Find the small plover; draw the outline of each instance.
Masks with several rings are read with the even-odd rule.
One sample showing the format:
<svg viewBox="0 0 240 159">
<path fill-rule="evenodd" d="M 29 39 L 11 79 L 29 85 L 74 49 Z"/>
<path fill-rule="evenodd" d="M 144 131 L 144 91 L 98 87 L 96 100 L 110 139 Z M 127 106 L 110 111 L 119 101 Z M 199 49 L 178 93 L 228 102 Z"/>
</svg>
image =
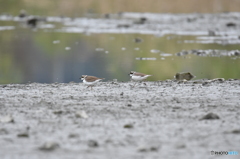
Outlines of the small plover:
<svg viewBox="0 0 240 159">
<path fill-rule="evenodd" d="M 87 88 L 90 87 L 91 87 L 91 90 L 93 86 L 100 81 L 104 79 L 105 78 L 99 78 L 94 76 L 82 75 L 81 78 L 82 81 L 83 79 L 83 83 L 87 85 L 88 85 Z"/>
<path fill-rule="evenodd" d="M 131 71 L 129 75 L 130 75 L 132 80 L 135 81 L 141 81 L 145 80 L 149 77 L 153 75 L 149 75 L 137 72 L 133 71 Z M 134 85 L 135 87 L 136 82 Z"/>
</svg>

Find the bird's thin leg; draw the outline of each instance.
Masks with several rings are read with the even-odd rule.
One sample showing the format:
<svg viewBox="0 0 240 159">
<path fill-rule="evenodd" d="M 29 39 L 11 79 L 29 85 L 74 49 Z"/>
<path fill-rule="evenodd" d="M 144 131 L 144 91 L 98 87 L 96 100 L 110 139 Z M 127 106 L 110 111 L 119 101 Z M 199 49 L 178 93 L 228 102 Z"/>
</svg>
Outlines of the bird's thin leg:
<svg viewBox="0 0 240 159">
<path fill-rule="evenodd" d="M 137 83 L 138 82 L 136 82 L 135 81 L 133 86 L 134 88 Z"/>
<path fill-rule="evenodd" d="M 146 78 L 145 80 L 144 78 L 143 83 L 145 86 L 148 84 L 144 83 L 148 80 Z"/>
</svg>

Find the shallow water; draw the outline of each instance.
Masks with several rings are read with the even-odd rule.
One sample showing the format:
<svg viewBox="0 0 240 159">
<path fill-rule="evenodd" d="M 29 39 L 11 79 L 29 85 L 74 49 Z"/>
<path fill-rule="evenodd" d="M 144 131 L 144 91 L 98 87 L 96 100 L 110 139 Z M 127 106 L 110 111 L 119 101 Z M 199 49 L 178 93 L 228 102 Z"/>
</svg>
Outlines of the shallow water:
<svg viewBox="0 0 240 159">
<path fill-rule="evenodd" d="M 47 83 L 56 82 L 68 82 L 72 81 L 79 82 L 79 77 L 83 74 L 94 75 L 99 77 L 103 77 L 107 80 L 117 79 L 120 81 L 129 81 L 128 73 L 132 70 L 154 75 L 148 79 L 152 81 L 161 80 L 172 79 L 177 72 L 190 72 L 196 76 L 196 79 L 209 78 L 240 78 L 240 73 L 238 69 L 240 66 L 239 56 L 240 44 L 240 23 L 236 20 L 240 18 L 240 13 L 202 14 L 164 14 L 122 13 L 108 17 L 90 18 L 81 17 L 77 18 L 59 17 L 41 17 L 37 23 L 36 27 L 27 25 L 27 20 L 32 17 L 20 18 L 16 16 L 0 15 L 0 30 L 1 34 L 0 43 L 1 48 L 0 53 L 0 83 L 12 83 L 41 82 Z"/>
</svg>

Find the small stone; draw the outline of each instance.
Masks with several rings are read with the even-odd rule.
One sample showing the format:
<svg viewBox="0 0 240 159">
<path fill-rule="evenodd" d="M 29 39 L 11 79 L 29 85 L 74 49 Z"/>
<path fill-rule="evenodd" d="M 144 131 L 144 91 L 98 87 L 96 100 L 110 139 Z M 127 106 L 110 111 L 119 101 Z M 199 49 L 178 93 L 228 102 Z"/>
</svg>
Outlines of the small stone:
<svg viewBox="0 0 240 159">
<path fill-rule="evenodd" d="M 141 145 L 143 146 L 140 146 L 136 149 L 140 152 L 153 152 L 156 151 L 154 152 L 158 151 L 159 147 L 157 146 L 149 146 L 151 147 L 147 146 Z"/>
<path fill-rule="evenodd" d="M 133 105 L 131 104 L 127 104 L 128 107 L 131 107 Z"/>
<path fill-rule="evenodd" d="M 125 123 L 124 128 L 133 128 L 133 124 L 126 124 Z"/>
<path fill-rule="evenodd" d="M 5 116 L 0 118 L 0 122 L 5 123 L 14 123 L 14 120 L 12 116 L 8 115 L 9 116 Z"/>
<path fill-rule="evenodd" d="M 70 138 L 78 138 L 79 136 L 79 134 L 72 133 L 67 136 Z"/>
<path fill-rule="evenodd" d="M 240 55 L 240 51 L 235 51 L 234 54 L 235 56 L 239 56 Z M 239 37 L 239 39 L 240 39 L 240 38 Z"/>
<path fill-rule="evenodd" d="M 56 110 L 52 112 L 55 114 L 62 114 L 64 112 L 61 110 Z"/>
<path fill-rule="evenodd" d="M 202 86 L 207 86 L 212 82 L 209 80 L 204 82 L 203 81 Z"/>
<path fill-rule="evenodd" d="M 150 146 L 150 151 L 158 151 L 159 147 L 153 146 L 151 148 Z"/>
<path fill-rule="evenodd" d="M 75 115 L 77 118 L 88 118 L 88 116 L 86 112 L 84 111 L 77 111 Z"/>
<path fill-rule="evenodd" d="M 122 97 L 124 93 L 122 92 L 120 94 Z"/>
<path fill-rule="evenodd" d="M 236 129 L 232 131 L 231 132 L 231 133 L 236 134 L 240 134 L 240 129 Z"/>
<path fill-rule="evenodd" d="M 143 39 L 142 39 L 138 37 L 137 36 L 134 40 L 135 43 L 139 43 L 143 42 Z"/>
<path fill-rule="evenodd" d="M 204 82 L 202 81 L 194 81 L 193 84 L 202 84 Z"/>
<path fill-rule="evenodd" d="M 175 147 L 178 149 L 182 149 L 186 148 L 186 145 L 184 144 L 177 144 Z"/>
<path fill-rule="evenodd" d="M 16 136 L 19 137 L 28 138 L 29 136 L 28 132 L 22 132 L 24 133 L 20 133 Z"/>
<path fill-rule="evenodd" d="M 200 119 L 201 120 L 209 120 L 220 119 L 220 118 L 217 114 L 211 113 L 209 113 L 207 114 Z"/>
<path fill-rule="evenodd" d="M 226 80 L 223 78 L 217 78 L 210 80 L 213 82 L 217 81 L 220 82 L 224 82 Z"/>
<path fill-rule="evenodd" d="M 89 140 L 88 142 L 88 146 L 91 147 L 98 147 L 99 145 L 97 141 L 93 140 Z"/>
<path fill-rule="evenodd" d="M 225 24 L 227 25 L 225 26 L 230 27 L 236 27 L 236 23 L 230 22 Z"/>
<path fill-rule="evenodd" d="M 3 88 L 7 87 L 7 85 L 2 85 L 2 89 Z"/>
<path fill-rule="evenodd" d="M 38 149 L 45 151 L 52 151 L 59 147 L 59 144 L 55 142 L 46 142 Z"/>
<path fill-rule="evenodd" d="M 148 150 L 148 148 L 144 146 L 140 146 L 139 148 L 138 146 L 138 151 L 141 152 L 147 152 Z"/>
</svg>

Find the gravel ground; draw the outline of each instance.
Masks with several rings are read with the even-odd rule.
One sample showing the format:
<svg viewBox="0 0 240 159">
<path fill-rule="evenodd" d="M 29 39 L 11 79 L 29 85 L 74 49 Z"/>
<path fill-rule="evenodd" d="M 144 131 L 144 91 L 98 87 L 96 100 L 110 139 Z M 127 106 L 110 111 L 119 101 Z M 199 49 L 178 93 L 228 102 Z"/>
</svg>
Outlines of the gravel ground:
<svg viewBox="0 0 240 159">
<path fill-rule="evenodd" d="M 240 80 L 228 80 L 224 81 L 218 80 L 203 80 L 187 82 L 178 82 L 167 80 L 168 81 L 149 82 L 137 84 L 134 88 L 132 82 L 101 82 L 91 90 L 81 83 L 63 83 L 43 84 L 37 83 L 0 85 L 0 155 L 2 159 L 10 159 L 14 158 L 21 159 L 38 159 L 42 158 L 55 159 L 73 159 L 77 158 L 90 159 L 117 159 L 123 158 L 127 159 L 156 158 L 178 158 L 182 159 L 191 158 L 219 158 L 219 155 L 211 155 L 211 151 L 236 151 L 240 153 Z M 240 154 L 221 157 L 234 159 L 239 157 Z"/>
</svg>

